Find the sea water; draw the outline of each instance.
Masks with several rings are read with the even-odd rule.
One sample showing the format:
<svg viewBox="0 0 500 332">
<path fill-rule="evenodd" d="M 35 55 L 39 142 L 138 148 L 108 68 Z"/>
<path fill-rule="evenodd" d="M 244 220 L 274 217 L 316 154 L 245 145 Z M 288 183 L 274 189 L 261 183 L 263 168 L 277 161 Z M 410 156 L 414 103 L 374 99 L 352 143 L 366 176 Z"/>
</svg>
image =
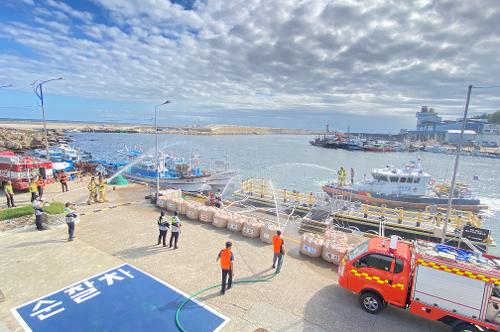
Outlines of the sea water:
<svg viewBox="0 0 500 332">
<path fill-rule="evenodd" d="M 193 155 L 199 155 L 201 160 L 208 167 L 210 163 L 216 160 L 224 160 L 226 156 L 231 168 L 239 170 L 241 178 L 260 177 L 273 181 L 276 188 L 283 188 L 308 192 L 321 192 L 321 186 L 336 179 L 336 171 L 341 165 L 346 169 L 349 181 L 351 166 L 355 171 L 355 181 L 359 181 L 365 177 L 370 178 L 370 169 L 384 167 L 388 165 L 400 167 L 409 162 L 420 159 L 423 169 L 439 181 L 445 179 L 450 181 L 453 169 L 454 155 L 437 154 L 425 152 L 405 153 L 380 153 L 326 149 L 312 146 L 308 142 L 315 137 L 298 135 L 267 135 L 213 136 L 159 135 L 160 146 L 170 146 L 164 152 L 187 158 Z M 500 226 L 498 222 L 500 215 L 500 160 L 466 156 L 461 156 L 457 181 L 470 184 L 483 203 L 490 205 L 490 210 L 486 212 L 484 227 L 490 229 L 496 242 L 500 247 Z M 94 158 L 119 161 L 124 158 L 116 152 L 126 145 L 130 148 L 136 146 L 146 151 L 154 147 L 155 136 L 150 134 L 105 133 L 74 133 L 75 146 L 92 153 Z M 474 175 L 478 176 L 479 180 L 473 180 Z"/>
</svg>

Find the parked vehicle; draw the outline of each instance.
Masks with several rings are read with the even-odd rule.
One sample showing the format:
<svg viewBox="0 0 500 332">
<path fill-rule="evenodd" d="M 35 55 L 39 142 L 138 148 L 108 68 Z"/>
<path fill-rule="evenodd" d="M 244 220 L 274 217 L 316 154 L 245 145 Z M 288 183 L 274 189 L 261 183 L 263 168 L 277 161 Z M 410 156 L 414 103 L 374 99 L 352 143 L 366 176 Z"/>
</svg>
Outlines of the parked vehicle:
<svg viewBox="0 0 500 332">
<path fill-rule="evenodd" d="M 339 285 L 359 295 L 359 302 L 363 310 L 372 314 L 379 314 L 389 304 L 406 309 L 414 314 L 449 325 L 456 332 L 498 331 L 500 320 L 500 258 L 447 246 L 423 241 L 408 242 L 398 241 L 397 236 L 389 238 L 375 237 L 350 250 L 339 265 Z"/>
</svg>

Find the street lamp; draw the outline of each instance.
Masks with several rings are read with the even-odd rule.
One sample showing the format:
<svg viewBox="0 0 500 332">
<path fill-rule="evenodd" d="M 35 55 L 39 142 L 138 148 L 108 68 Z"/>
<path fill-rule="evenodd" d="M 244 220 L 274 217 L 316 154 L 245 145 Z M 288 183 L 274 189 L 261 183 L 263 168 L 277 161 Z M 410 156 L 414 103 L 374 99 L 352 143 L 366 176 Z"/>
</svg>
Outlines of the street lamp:
<svg viewBox="0 0 500 332">
<path fill-rule="evenodd" d="M 64 78 L 62 77 L 58 77 L 60 78 L 55 78 L 47 80 L 37 80 L 32 83 L 33 89 L 33 90 L 41 102 L 41 106 L 43 122 L 43 125 L 45 133 L 45 138 L 46 156 L 47 160 L 50 160 L 49 155 L 49 148 L 48 133 L 46 125 L 45 114 L 44 109 L 43 88 L 43 84 L 44 84 L 48 82 L 57 80 L 61 80 Z"/>
<path fill-rule="evenodd" d="M 160 173 L 159 160 L 158 141 L 158 137 L 157 116 L 157 112 L 158 108 L 164 105 L 172 103 L 168 100 L 160 104 L 155 106 L 154 111 L 154 117 L 155 135 L 155 139 L 156 141 L 155 146 L 156 166 L 156 199 L 158 199 L 160 188 Z"/>
<path fill-rule="evenodd" d="M 451 181 L 449 194 L 448 199 L 447 211 L 446 216 L 445 223 L 443 229 L 443 233 L 441 238 L 441 242 L 444 243 L 446 239 L 446 235 L 448 223 L 450 220 L 452 205 L 453 196 L 455 188 L 456 182 L 456 177 L 458 169 L 459 163 L 459 159 L 464 137 L 464 132 L 466 128 L 468 110 L 469 106 L 472 89 L 481 89 L 500 88 L 500 85 L 486 86 L 477 86 L 469 85 L 467 95 L 466 101 L 461 128 L 459 141 L 456 148 L 456 154 L 455 158 L 454 169 Z"/>
</svg>

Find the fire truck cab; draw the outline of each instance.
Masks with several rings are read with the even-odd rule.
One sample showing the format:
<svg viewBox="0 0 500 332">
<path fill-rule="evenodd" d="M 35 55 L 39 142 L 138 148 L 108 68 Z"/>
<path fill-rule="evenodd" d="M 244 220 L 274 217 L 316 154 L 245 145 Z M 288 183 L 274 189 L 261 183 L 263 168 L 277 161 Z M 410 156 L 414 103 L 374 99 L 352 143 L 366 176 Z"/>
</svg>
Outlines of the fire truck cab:
<svg viewBox="0 0 500 332">
<path fill-rule="evenodd" d="M 500 320 L 500 258 L 486 255 L 479 256 L 472 252 L 443 245 L 421 241 L 410 242 L 398 241 L 397 237 L 386 238 L 375 237 L 350 250 L 339 265 L 339 285 L 359 295 L 359 302 L 363 310 L 372 314 L 378 314 L 389 304 L 408 309 L 411 313 L 442 322 L 452 327 L 454 332 L 498 331 Z"/>
</svg>

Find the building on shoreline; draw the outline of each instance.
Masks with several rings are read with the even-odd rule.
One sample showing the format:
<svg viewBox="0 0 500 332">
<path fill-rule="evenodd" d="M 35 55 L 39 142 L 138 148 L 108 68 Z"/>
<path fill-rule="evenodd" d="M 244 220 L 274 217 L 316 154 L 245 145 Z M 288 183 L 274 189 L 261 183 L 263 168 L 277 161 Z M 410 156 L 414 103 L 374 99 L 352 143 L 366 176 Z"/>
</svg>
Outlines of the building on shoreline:
<svg viewBox="0 0 500 332">
<path fill-rule="evenodd" d="M 463 123 L 463 119 L 451 120 L 443 120 L 433 108 L 426 106 L 422 106 L 420 111 L 416 113 L 417 123 L 416 130 L 408 131 L 409 137 L 413 140 L 421 140 L 419 141 L 433 140 L 451 144 L 458 143 L 460 132 Z M 500 146 L 500 125 L 489 123 L 487 119 L 479 118 L 469 118 L 466 123 L 464 137 L 466 142 L 473 143 L 480 145 Z"/>
</svg>

